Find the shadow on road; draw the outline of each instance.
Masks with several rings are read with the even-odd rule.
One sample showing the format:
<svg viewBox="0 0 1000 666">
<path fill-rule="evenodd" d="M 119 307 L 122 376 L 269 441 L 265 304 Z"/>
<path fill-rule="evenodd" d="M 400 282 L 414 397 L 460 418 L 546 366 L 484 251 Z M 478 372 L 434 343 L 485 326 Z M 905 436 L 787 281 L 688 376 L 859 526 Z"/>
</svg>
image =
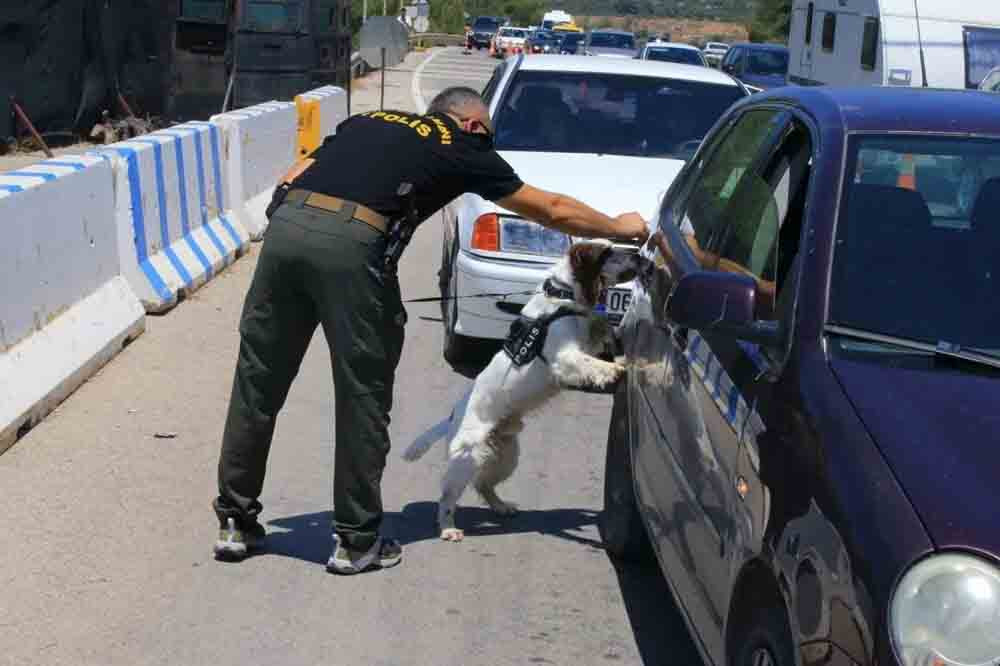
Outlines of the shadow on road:
<svg viewBox="0 0 1000 666">
<path fill-rule="evenodd" d="M 576 509 L 526 510 L 513 517 L 501 519 L 488 508 L 460 506 L 456 515 L 456 522 L 471 538 L 501 534 L 535 533 L 549 535 L 579 543 L 591 547 L 602 548 L 601 541 L 573 532 L 596 524 L 597 512 L 590 510 Z M 269 530 L 261 555 L 279 555 L 325 565 L 332 546 L 331 531 L 333 516 L 332 510 L 273 519 L 267 522 L 267 526 L 279 528 L 284 531 Z M 416 502 L 408 504 L 401 512 L 385 512 L 382 533 L 395 537 L 404 545 L 420 541 L 437 539 L 436 516 L 437 502 Z"/>
<path fill-rule="evenodd" d="M 624 604 L 642 661 L 645 665 L 700 666 L 702 661 L 657 564 L 637 565 L 624 563 L 608 557 L 616 573 Z M 575 532 L 596 524 L 599 513 L 588 509 L 526 510 L 511 518 L 500 519 L 488 508 L 461 506 L 455 520 L 471 538 L 503 534 L 536 533 L 569 540 L 591 548 L 602 548 L 601 542 Z M 278 518 L 267 522 L 269 532 L 261 555 L 278 555 L 320 564 L 326 563 L 331 547 L 332 510 Z M 399 512 L 385 512 L 382 532 L 397 538 L 404 545 L 438 538 L 436 524 L 437 502 L 412 502 Z"/>
<path fill-rule="evenodd" d="M 701 666 L 703 662 L 691 637 L 662 573 L 656 564 L 640 565 L 620 562 L 609 556 L 610 561 L 616 572 L 626 610 L 643 664 L 649 666 L 667 664 L 674 666 Z"/>
</svg>

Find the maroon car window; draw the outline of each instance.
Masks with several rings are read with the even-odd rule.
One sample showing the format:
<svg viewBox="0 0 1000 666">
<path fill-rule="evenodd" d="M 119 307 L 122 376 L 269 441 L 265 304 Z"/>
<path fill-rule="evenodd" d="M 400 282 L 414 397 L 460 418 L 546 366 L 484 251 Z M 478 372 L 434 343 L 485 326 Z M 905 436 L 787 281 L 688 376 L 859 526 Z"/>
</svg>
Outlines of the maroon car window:
<svg viewBox="0 0 1000 666">
<path fill-rule="evenodd" d="M 845 193 L 838 220 L 831 289 L 830 320 L 837 325 L 938 346 L 972 348 L 1000 357 L 1000 304 L 996 283 L 1000 256 L 1000 140 L 907 135 L 862 137 L 854 140 L 849 153 Z"/>
<path fill-rule="evenodd" d="M 794 122 L 787 130 L 778 146 L 760 171 L 749 171 L 729 208 L 719 252 L 718 268 L 751 275 L 758 280 L 758 319 L 772 319 L 775 301 L 783 285 L 784 278 L 798 249 L 811 154 L 811 143 L 808 130 Z"/>
<path fill-rule="evenodd" d="M 704 162 L 693 166 L 697 171 L 693 176 L 689 191 L 677 198 L 671 216 L 689 240 L 703 264 L 707 266 L 714 264 L 714 258 L 707 253 L 712 250 L 721 224 L 732 202 L 732 197 L 751 176 L 750 167 L 761 151 L 767 139 L 776 129 L 776 125 L 784 116 L 783 112 L 768 109 L 751 111 L 743 115 L 710 155 L 707 151 L 701 155 L 708 155 Z"/>
</svg>

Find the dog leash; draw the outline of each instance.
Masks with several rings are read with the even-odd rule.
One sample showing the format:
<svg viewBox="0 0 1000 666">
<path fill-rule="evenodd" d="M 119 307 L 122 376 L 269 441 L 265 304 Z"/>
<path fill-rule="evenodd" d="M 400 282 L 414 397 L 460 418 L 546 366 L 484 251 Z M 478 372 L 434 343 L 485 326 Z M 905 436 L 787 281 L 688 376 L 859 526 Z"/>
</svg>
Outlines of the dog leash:
<svg viewBox="0 0 1000 666">
<path fill-rule="evenodd" d="M 551 297 L 568 300 L 573 300 L 574 296 L 572 289 L 561 289 L 550 277 L 545 280 L 541 287 L 540 292 L 538 289 L 529 291 L 498 293 L 483 293 L 460 296 L 438 297 L 430 297 L 410 299 L 403 301 L 404 303 L 425 302 L 438 302 L 470 298 L 493 297 L 499 297 L 506 301 L 506 296 L 527 295 L 533 295 L 539 293 L 544 293 Z"/>
<path fill-rule="evenodd" d="M 508 296 L 531 295 L 537 293 L 537 290 L 512 292 L 498 293 L 482 293 L 459 296 L 437 297 L 430 297 L 407 299 L 402 302 L 406 303 L 433 302 L 438 302 L 470 298 L 499 297 L 505 300 Z"/>
</svg>

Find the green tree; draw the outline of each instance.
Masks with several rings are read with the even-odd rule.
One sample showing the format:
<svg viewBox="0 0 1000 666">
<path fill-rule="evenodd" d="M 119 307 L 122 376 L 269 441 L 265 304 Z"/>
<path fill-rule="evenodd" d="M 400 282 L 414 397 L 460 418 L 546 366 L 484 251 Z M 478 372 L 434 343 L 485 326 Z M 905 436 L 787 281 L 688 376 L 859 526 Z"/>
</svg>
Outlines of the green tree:
<svg viewBox="0 0 1000 666">
<path fill-rule="evenodd" d="M 430 5 L 430 25 L 431 31 L 452 34 L 462 34 L 464 29 L 464 3 L 460 0 L 431 0 Z"/>
<path fill-rule="evenodd" d="M 751 41 L 758 42 L 774 41 L 787 43 L 791 22 L 792 0 L 759 0 L 753 20 L 748 26 L 748 30 Z"/>
</svg>

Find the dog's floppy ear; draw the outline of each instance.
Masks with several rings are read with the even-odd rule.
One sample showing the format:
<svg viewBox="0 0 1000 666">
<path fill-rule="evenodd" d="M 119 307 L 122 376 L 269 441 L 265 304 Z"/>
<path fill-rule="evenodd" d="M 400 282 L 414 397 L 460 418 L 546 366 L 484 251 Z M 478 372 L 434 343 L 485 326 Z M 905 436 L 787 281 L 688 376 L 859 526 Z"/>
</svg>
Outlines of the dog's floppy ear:
<svg viewBox="0 0 1000 666">
<path fill-rule="evenodd" d="M 576 243 L 569 250 L 570 267 L 577 282 L 580 286 L 588 305 L 594 306 L 599 299 L 601 290 L 600 277 L 603 263 L 607 256 L 605 247 L 595 243 Z"/>
</svg>

